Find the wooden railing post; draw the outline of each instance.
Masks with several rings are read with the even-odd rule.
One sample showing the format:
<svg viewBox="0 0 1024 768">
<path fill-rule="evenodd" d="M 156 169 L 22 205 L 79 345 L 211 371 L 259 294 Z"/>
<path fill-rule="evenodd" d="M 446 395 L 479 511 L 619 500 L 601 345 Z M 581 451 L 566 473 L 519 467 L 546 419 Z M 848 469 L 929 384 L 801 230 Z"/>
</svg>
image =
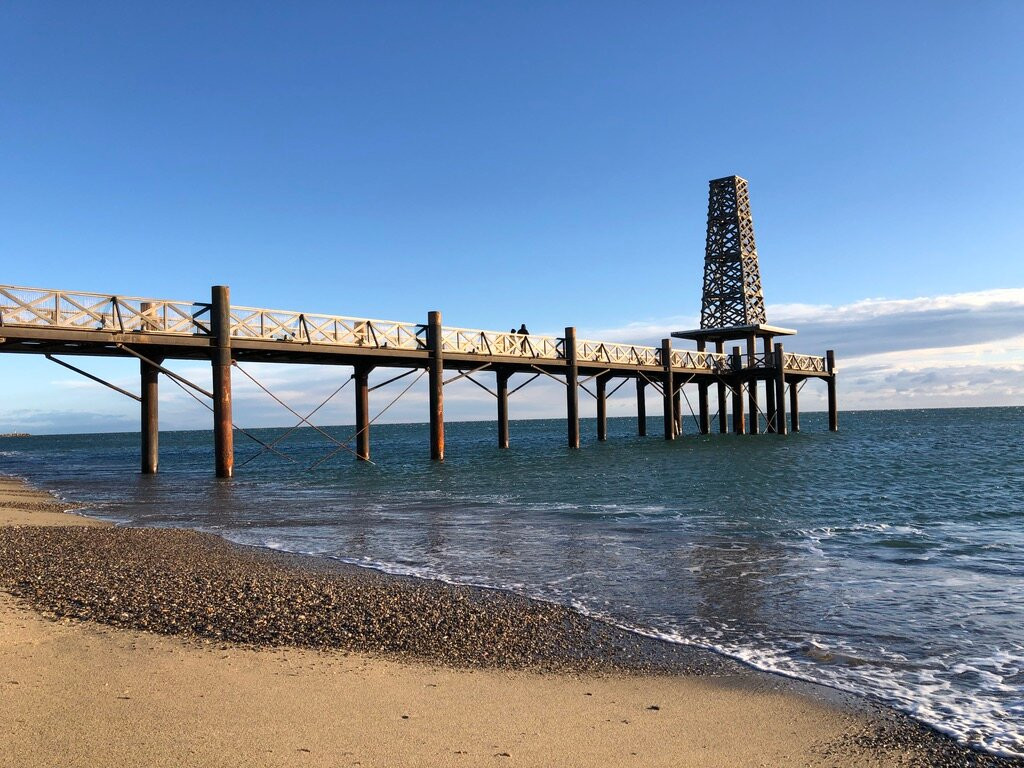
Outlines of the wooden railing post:
<svg viewBox="0 0 1024 768">
<path fill-rule="evenodd" d="M 216 476 L 220 478 L 229 478 L 233 476 L 234 457 L 233 446 L 231 373 L 231 347 L 230 292 L 228 286 L 212 286 L 210 304 L 213 381 L 214 431 Z"/>
<path fill-rule="evenodd" d="M 663 389 L 664 439 L 669 440 L 674 440 L 676 436 L 676 425 L 674 411 L 674 379 L 671 360 L 671 339 L 663 339 L 661 347 L 661 361 L 663 369 Z"/>
<path fill-rule="evenodd" d="M 440 311 L 432 311 L 428 313 L 427 334 L 430 424 L 430 454 L 432 460 L 444 461 L 445 445 L 443 403 L 443 345 L 441 315 Z"/>
<path fill-rule="evenodd" d="M 739 373 L 742 368 L 742 358 L 739 346 L 734 346 L 732 353 L 732 366 L 735 373 L 735 388 L 733 392 L 733 433 L 740 435 L 745 434 L 744 405 L 743 401 L 742 382 Z"/>
<path fill-rule="evenodd" d="M 370 457 L 369 391 L 368 378 L 373 367 L 366 365 L 356 365 L 353 375 L 355 386 L 355 410 L 357 434 L 356 439 L 356 454 L 358 459 L 368 461 Z"/>
<path fill-rule="evenodd" d="M 829 374 L 827 379 L 828 399 L 829 429 L 834 432 L 838 430 L 838 415 L 836 385 L 836 376 L 835 355 L 833 350 L 826 351 L 826 367 Z"/>
<path fill-rule="evenodd" d="M 576 328 L 566 326 L 564 340 L 564 352 L 566 364 L 566 387 L 568 444 L 570 448 L 576 449 L 580 447 L 578 386 L 578 354 L 576 340 Z"/>
<path fill-rule="evenodd" d="M 647 435 L 646 396 L 646 391 L 647 381 L 638 375 L 636 381 L 637 415 L 637 432 L 638 436 L 643 437 Z"/>
<path fill-rule="evenodd" d="M 774 353 L 775 381 L 774 380 L 775 396 L 776 424 L 776 434 L 787 435 L 786 400 L 785 359 L 783 343 L 776 343 Z M 772 382 L 767 382 L 771 388 Z"/>
</svg>

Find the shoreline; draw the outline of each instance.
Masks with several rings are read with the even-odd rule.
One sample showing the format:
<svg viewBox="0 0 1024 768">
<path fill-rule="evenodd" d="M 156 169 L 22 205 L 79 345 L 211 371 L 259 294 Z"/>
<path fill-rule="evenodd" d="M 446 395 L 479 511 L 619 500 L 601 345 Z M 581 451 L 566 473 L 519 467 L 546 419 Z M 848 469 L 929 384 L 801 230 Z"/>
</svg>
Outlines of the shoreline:
<svg viewBox="0 0 1024 768">
<path fill-rule="evenodd" d="M 2 597 L 3 625 L 11 615 L 37 635 L 57 631 L 84 641 L 99 633 L 105 645 L 132 644 L 121 663 L 145 666 L 139 646 L 149 644 L 203 666 L 213 653 L 243 654 L 253 664 L 274 666 L 280 654 L 299 655 L 312 667 L 350 662 L 380 674 L 435 674 L 466 688 L 448 718 L 466 724 L 487 708 L 480 696 L 514 700 L 538 730 L 521 732 L 517 748 L 484 753 L 387 752 L 401 744 L 362 745 L 371 764 L 473 763 L 475 759 L 537 760 L 545 764 L 603 764 L 644 756 L 638 764 L 771 765 L 1017 765 L 1021 763 L 972 750 L 884 705 L 825 687 L 753 669 L 708 650 L 674 644 L 629 632 L 558 606 L 492 590 L 391 574 L 329 560 L 234 544 L 213 535 L 181 530 L 116 527 L 83 516 L 66 514 L 57 500 L 20 482 L 0 477 L 0 561 L 8 575 L 0 577 L 0 588 L 18 598 Z M 591 726 L 571 748 L 560 722 L 580 702 L 564 700 L 567 689 L 610 686 L 609 700 L 627 708 Z M 255 602 L 240 595 L 229 611 L 219 581 L 264 595 Z M 314 674 L 313 688 L 338 680 Z M 195 624 L 196 611 L 207 611 L 207 624 Z M 606 738 L 621 725 L 633 725 L 610 741 Z M 656 690 L 660 702 L 638 708 Z M 588 753 L 591 743 L 602 743 L 601 755 Z M 695 749 L 693 733 L 709 733 Z M 430 733 L 457 736 L 434 724 Z M 259 612 L 260 604 L 277 606 L 274 612 Z M 485 734 L 503 730 L 499 720 Z"/>
</svg>

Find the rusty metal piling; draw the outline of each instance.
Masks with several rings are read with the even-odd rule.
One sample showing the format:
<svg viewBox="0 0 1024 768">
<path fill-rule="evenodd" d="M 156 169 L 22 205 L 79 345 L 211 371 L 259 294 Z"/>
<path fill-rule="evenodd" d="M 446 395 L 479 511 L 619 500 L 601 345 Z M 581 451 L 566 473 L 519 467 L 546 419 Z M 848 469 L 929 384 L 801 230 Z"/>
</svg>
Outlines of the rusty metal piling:
<svg viewBox="0 0 1024 768">
<path fill-rule="evenodd" d="M 565 380 L 566 388 L 568 446 L 573 449 L 578 449 L 580 445 L 578 385 L 578 353 L 575 327 L 565 327 L 564 346 L 564 356 L 566 364 Z"/>
<path fill-rule="evenodd" d="M 356 438 L 356 455 L 358 459 L 365 461 L 370 460 L 370 433 L 369 410 L 369 376 L 373 366 L 357 365 L 354 369 L 353 377 L 355 385 L 355 412 L 357 433 Z"/>
<path fill-rule="evenodd" d="M 663 370 L 663 413 L 664 435 L 665 440 L 674 440 L 676 436 L 676 423 L 674 411 L 675 397 L 674 377 L 671 362 L 671 339 L 663 339 L 661 346 L 661 362 Z"/>
<path fill-rule="evenodd" d="M 508 405 L 508 384 L 511 373 L 504 369 L 497 369 L 496 375 L 497 413 L 498 427 L 498 449 L 508 449 L 510 444 Z"/>
<path fill-rule="evenodd" d="M 733 391 L 733 433 L 740 435 L 745 434 L 744 408 L 742 386 L 742 380 L 738 377 L 735 382 L 735 387 Z M 734 372 L 739 373 L 742 368 L 742 358 L 739 346 L 734 346 L 732 352 L 732 365 Z"/>
<path fill-rule="evenodd" d="M 647 435 L 646 396 L 646 390 L 647 382 L 642 376 L 638 375 L 636 379 L 637 420 L 637 432 L 638 436 L 643 437 Z"/>
<path fill-rule="evenodd" d="M 829 430 L 835 432 L 839 430 L 838 421 L 838 414 L 836 384 L 836 376 L 837 372 L 835 362 L 835 354 L 833 350 L 827 350 L 826 355 L 826 367 L 829 374 L 827 381 Z"/>
<path fill-rule="evenodd" d="M 433 461 L 444 461 L 445 448 L 443 390 L 444 378 L 443 355 L 443 343 L 441 317 L 440 311 L 430 311 L 428 315 L 427 331 L 429 394 L 430 424 L 430 454 Z"/>
<path fill-rule="evenodd" d="M 775 398 L 776 434 L 787 435 L 786 397 L 785 362 L 784 345 L 776 342 L 774 350 L 774 360 L 775 378 L 774 382 Z M 768 381 L 768 388 L 771 389 L 773 382 Z"/>
<path fill-rule="evenodd" d="M 230 292 L 228 286 L 212 286 L 210 307 L 213 386 L 215 471 L 218 478 L 229 478 L 233 476 L 234 462 L 232 417 L 231 358 L 231 335 Z"/>
</svg>

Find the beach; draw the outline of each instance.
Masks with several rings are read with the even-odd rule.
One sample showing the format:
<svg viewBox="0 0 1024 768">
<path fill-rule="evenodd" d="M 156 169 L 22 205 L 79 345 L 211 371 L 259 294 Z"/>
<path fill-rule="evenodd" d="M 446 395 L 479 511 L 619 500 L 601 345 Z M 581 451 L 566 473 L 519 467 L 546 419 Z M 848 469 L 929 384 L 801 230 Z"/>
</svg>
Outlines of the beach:
<svg viewBox="0 0 1024 768">
<path fill-rule="evenodd" d="M 63 511 L 69 506 L 15 478 L 0 483 L 0 765 L 612 765 L 775 766 L 830 765 L 1007 765 L 1011 762 L 973 752 L 889 709 L 823 688 L 759 672 L 707 652 L 641 638 L 553 605 L 505 593 L 396 576 L 238 545 L 191 531 L 114 527 Z"/>
</svg>

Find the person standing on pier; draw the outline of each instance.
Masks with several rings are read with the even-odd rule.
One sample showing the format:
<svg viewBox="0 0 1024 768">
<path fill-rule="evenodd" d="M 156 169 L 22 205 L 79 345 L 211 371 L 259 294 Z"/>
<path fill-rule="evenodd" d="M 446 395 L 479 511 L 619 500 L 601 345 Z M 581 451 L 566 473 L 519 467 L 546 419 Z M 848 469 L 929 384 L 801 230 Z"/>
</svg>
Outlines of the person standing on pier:
<svg viewBox="0 0 1024 768">
<path fill-rule="evenodd" d="M 524 337 L 521 341 L 520 345 L 521 349 L 524 353 L 527 351 L 529 344 L 528 339 L 525 337 L 529 336 L 529 332 L 526 327 L 524 322 L 516 333 Z"/>
</svg>

